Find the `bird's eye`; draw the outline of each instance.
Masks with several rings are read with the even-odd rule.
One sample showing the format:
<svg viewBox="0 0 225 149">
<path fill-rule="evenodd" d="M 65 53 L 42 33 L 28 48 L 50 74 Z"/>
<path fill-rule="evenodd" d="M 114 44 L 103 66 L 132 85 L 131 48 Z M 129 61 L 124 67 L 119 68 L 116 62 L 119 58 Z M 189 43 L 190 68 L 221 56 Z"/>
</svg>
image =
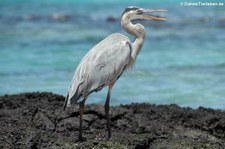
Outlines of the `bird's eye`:
<svg viewBox="0 0 225 149">
<path fill-rule="evenodd" d="M 136 10 L 137 14 L 142 14 L 143 13 L 141 9 L 138 9 Z"/>
</svg>

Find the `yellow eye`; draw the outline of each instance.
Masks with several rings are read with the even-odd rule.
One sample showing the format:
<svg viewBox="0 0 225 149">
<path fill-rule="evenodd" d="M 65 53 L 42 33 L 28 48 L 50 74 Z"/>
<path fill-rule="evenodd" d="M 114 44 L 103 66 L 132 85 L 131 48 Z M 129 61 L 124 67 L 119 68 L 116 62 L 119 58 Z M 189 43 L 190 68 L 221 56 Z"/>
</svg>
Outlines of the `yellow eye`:
<svg viewBox="0 0 225 149">
<path fill-rule="evenodd" d="M 140 9 L 138 9 L 136 10 L 137 14 L 142 14 L 144 12 Z"/>
</svg>

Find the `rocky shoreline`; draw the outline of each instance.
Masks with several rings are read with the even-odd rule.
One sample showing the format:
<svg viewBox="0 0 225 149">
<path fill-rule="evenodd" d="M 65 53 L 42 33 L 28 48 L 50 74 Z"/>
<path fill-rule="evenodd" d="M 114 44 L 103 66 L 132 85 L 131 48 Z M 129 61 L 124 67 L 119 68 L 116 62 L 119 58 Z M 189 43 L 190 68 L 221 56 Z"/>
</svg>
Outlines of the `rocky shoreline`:
<svg viewBox="0 0 225 149">
<path fill-rule="evenodd" d="M 82 142 L 78 142 L 79 116 L 78 108 L 69 108 L 65 111 L 62 111 L 64 97 L 62 96 L 50 93 L 26 93 L 15 95 L 6 95 L 0 97 L 0 148 L 83 148 L 151 148 L 155 149 L 162 148 L 210 148 L 221 149 L 225 148 L 225 111 L 209 109 L 201 107 L 197 109 L 186 108 L 182 108 L 176 105 L 165 105 L 137 104 L 123 105 L 110 108 L 110 112 L 112 131 L 112 137 L 110 141 L 106 141 L 107 132 L 106 129 L 106 122 L 104 112 L 104 107 L 101 105 L 86 105 L 84 113 L 83 132 L 86 141 Z"/>
</svg>

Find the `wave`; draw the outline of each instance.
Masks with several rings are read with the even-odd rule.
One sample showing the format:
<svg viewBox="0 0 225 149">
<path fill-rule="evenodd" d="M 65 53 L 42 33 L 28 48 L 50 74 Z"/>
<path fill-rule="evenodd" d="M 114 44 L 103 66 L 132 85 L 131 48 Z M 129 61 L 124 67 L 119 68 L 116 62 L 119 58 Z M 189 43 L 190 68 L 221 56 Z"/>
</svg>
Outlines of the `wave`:
<svg viewBox="0 0 225 149">
<path fill-rule="evenodd" d="M 147 68 L 140 68 L 136 67 L 137 71 L 135 72 L 135 71 L 133 72 L 132 70 L 132 74 L 135 73 L 133 74 L 140 72 L 140 73 L 142 72 L 146 73 L 157 72 L 161 72 L 165 71 L 168 72 L 173 71 L 171 72 L 180 71 L 186 72 L 187 70 L 188 72 L 195 71 L 200 71 L 204 70 L 207 71 L 218 70 L 222 72 L 224 72 L 225 70 L 225 63 L 220 63 L 218 64 L 209 64 L 211 65 L 204 64 L 188 65 L 174 65 L 158 67 L 150 67 L 146 69 Z"/>
</svg>

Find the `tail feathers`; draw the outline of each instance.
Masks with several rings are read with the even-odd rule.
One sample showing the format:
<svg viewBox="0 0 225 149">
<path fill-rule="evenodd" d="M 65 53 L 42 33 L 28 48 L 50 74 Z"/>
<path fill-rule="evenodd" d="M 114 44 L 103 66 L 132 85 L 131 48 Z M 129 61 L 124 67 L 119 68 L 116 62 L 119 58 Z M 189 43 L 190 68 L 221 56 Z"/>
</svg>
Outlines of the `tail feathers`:
<svg viewBox="0 0 225 149">
<path fill-rule="evenodd" d="M 67 106 L 69 94 L 68 93 L 65 99 L 65 101 L 63 106 L 63 110 L 64 112 Z"/>
<path fill-rule="evenodd" d="M 65 111 L 66 107 L 68 107 L 72 104 L 76 104 L 78 100 L 79 100 L 82 95 L 80 93 L 79 95 L 77 91 L 75 94 L 76 95 L 74 95 L 70 98 L 69 99 L 69 94 L 68 92 L 66 99 L 65 97 L 65 101 L 63 107 L 63 111 Z"/>
<path fill-rule="evenodd" d="M 75 94 L 73 90 L 71 90 L 71 87 L 68 91 L 66 99 L 65 97 L 65 102 L 63 108 L 64 111 L 66 108 L 67 107 L 71 104 L 75 104 L 81 97 L 83 95 L 79 92 L 79 88 L 80 86 L 83 82 L 79 84 L 77 88 Z"/>
</svg>

